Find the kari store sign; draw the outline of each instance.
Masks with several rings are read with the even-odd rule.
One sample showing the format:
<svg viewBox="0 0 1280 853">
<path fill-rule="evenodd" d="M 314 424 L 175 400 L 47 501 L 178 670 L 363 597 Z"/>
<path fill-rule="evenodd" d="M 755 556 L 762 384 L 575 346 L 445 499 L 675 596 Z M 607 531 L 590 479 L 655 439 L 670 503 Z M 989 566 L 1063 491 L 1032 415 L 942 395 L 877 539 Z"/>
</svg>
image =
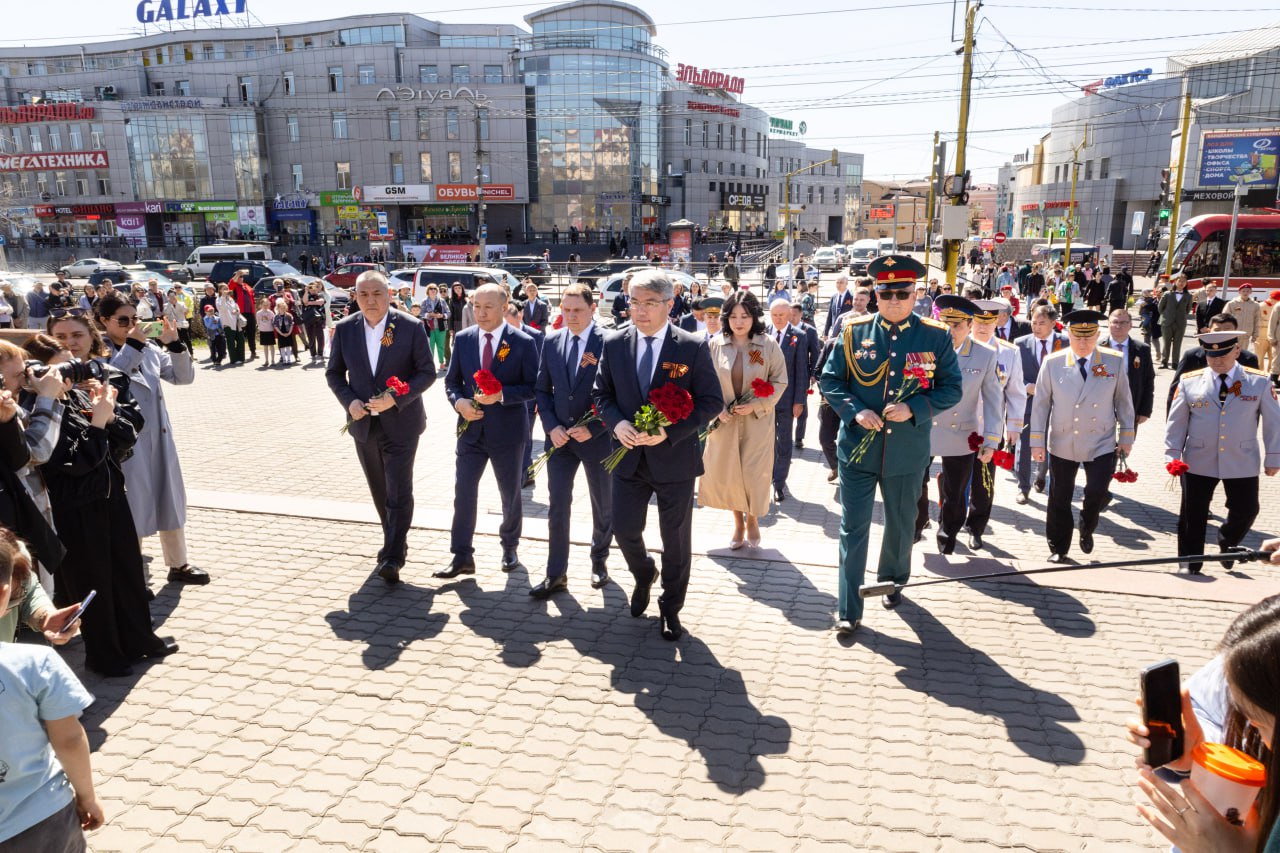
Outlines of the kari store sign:
<svg viewBox="0 0 1280 853">
<path fill-rule="evenodd" d="M 1229 187 L 1241 182 L 1252 188 L 1276 187 L 1280 154 L 1280 129 L 1260 131 L 1205 132 L 1202 138 L 1199 180 L 1199 187 Z"/>
</svg>

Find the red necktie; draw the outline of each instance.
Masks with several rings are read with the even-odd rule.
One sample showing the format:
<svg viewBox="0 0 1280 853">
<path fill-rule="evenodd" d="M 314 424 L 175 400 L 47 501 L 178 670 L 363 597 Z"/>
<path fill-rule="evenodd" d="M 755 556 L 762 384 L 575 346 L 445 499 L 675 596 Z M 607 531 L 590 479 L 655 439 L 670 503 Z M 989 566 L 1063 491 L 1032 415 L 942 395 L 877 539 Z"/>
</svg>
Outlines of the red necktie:
<svg viewBox="0 0 1280 853">
<path fill-rule="evenodd" d="M 493 358 L 493 348 L 492 341 L 493 337 L 492 333 L 485 333 L 485 343 L 482 351 L 481 362 L 481 369 L 486 371 L 490 370 Z"/>
</svg>

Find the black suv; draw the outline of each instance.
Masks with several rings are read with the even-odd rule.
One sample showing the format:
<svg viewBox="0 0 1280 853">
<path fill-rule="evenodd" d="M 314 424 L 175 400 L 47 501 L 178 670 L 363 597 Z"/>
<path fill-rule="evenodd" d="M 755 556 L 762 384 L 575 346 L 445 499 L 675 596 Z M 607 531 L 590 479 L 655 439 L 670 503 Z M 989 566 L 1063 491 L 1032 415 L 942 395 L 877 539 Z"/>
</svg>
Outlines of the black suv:
<svg viewBox="0 0 1280 853">
<path fill-rule="evenodd" d="M 576 282 L 594 287 L 599 279 L 603 279 L 631 268 L 651 266 L 651 263 L 646 260 L 628 259 L 610 259 L 592 267 L 580 270 L 576 274 Z"/>
<path fill-rule="evenodd" d="M 277 261 L 256 261 L 234 260 L 215 262 L 207 280 L 215 286 L 228 283 L 236 271 L 243 269 L 248 271 L 243 280 L 251 286 L 263 278 L 297 276 L 303 275 L 291 265 Z"/>
<path fill-rule="evenodd" d="M 499 259 L 493 262 L 493 266 L 508 271 L 521 280 L 529 278 L 540 287 L 544 286 L 550 282 L 552 273 L 550 265 L 546 260 L 537 256 L 514 256 Z"/>
</svg>

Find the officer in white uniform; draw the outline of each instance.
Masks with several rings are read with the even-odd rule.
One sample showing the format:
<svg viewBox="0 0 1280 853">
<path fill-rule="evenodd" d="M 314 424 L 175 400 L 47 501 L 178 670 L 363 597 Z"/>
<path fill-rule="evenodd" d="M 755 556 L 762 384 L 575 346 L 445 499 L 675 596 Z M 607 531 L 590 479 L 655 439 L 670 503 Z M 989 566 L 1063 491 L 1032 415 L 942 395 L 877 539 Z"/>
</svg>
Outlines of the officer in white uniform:
<svg viewBox="0 0 1280 853">
<path fill-rule="evenodd" d="M 977 307 L 972 301 L 963 297 L 947 294 L 938 297 L 935 302 L 940 320 L 949 326 L 962 377 L 962 396 L 958 404 L 935 417 L 930 436 L 931 456 L 940 456 L 942 468 L 938 482 L 940 501 L 938 548 L 942 554 L 953 554 L 957 534 L 963 525 L 968 511 L 968 487 L 977 463 L 986 464 L 1003 438 L 1002 397 L 996 347 L 976 342 L 970 336 Z M 920 541 L 923 530 L 929 519 L 928 480 L 930 470 L 926 467 L 916 521 L 916 541 Z M 977 450 L 970 444 L 970 437 L 976 434 L 982 441 Z"/>
<path fill-rule="evenodd" d="M 1219 481 L 1223 483 L 1228 513 L 1216 539 L 1220 551 L 1229 550 L 1242 542 L 1259 512 L 1259 468 L 1272 477 L 1280 470 L 1280 402 L 1266 372 L 1237 364 L 1242 339 L 1248 338 L 1245 331 L 1213 331 L 1198 336 L 1207 358 L 1208 368 L 1185 373 L 1178 382 L 1166 426 L 1165 455 L 1169 461 L 1182 460 L 1189 468 L 1182 478 L 1182 496 L 1178 525 L 1179 555 L 1204 554 L 1207 515 Z M 1193 575 L 1201 573 L 1201 563 L 1189 563 L 1188 568 Z M 1262 452 L 1258 440 L 1259 422 L 1262 427 Z"/>
<path fill-rule="evenodd" d="M 1079 524 L 1081 550 L 1087 554 L 1093 551 L 1093 535 L 1101 512 L 1109 498 L 1109 485 L 1116 469 L 1117 453 L 1129 455 L 1135 436 L 1135 412 L 1123 357 L 1118 351 L 1097 346 L 1100 320 L 1106 316 L 1095 310 L 1075 310 L 1062 319 L 1068 328 L 1070 347 L 1054 353 L 1044 360 L 1036 383 L 1029 438 L 1033 461 L 1043 461 L 1047 454 L 1050 465 L 1050 485 L 1046 516 L 1046 535 L 1053 561 L 1066 562 L 1073 534 L 1072 496 L 1078 471 L 1083 464 L 1086 479 Z"/>
</svg>

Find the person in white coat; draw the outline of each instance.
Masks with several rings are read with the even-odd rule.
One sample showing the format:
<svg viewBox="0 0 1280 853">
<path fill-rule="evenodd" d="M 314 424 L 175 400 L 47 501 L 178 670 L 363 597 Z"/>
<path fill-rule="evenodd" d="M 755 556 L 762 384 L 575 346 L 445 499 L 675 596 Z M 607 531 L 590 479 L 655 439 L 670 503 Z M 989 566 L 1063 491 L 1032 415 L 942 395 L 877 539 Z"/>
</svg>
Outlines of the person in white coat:
<svg viewBox="0 0 1280 853">
<path fill-rule="evenodd" d="M 139 540 L 158 533 L 170 583 L 208 584 L 209 573 L 189 563 L 185 539 L 186 499 L 184 482 L 163 393 L 162 382 L 188 386 L 196 378 L 192 356 L 179 341 L 176 325 L 166 318 L 159 338 L 149 341 L 139 324 L 135 305 L 112 292 L 98 300 L 96 309 L 111 356 L 109 362 L 129 377 L 130 390 L 146 420 L 131 457 L 123 463 L 128 500 Z"/>
</svg>

